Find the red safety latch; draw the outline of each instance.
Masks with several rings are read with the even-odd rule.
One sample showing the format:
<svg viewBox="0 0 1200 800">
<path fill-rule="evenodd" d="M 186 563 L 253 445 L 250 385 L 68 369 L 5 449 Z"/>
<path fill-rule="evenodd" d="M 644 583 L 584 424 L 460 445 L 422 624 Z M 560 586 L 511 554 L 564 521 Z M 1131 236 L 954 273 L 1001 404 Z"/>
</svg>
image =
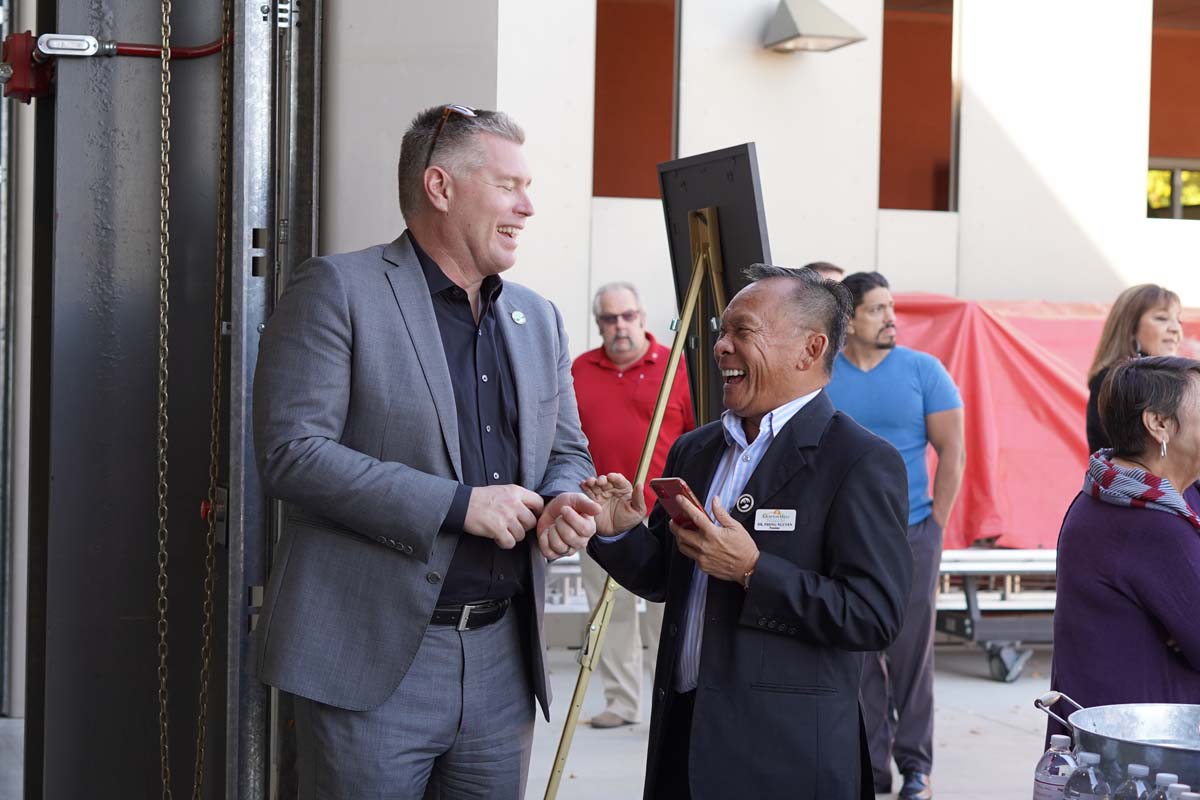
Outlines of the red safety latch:
<svg viewBox="0 0 1200 800">
<path fill-rule="evenodd" d="M 229 498 L 228 487 L 217 485 L 211 502 L 207 499 L 203 500 L 200 505 L 201 519 L 206 522 L 213 522 L 213 527 L 212 531 L 218 543 L 225 545 L 227 541 L 227 514 Z"/>
<path fill-rule="evenodd" d="M 3 95 L 28 104 L 32 98 L 49 96 L 51 92 L 53 65 L 52 60 L 40 60 L 34 57 L 37 53 L 37 41 L 31 32 L 27 31 L 22 33 L 11 34 L 4 40 L 2 52 L 0 56 L 0 83 L 4 84 Z"/>
</svg>

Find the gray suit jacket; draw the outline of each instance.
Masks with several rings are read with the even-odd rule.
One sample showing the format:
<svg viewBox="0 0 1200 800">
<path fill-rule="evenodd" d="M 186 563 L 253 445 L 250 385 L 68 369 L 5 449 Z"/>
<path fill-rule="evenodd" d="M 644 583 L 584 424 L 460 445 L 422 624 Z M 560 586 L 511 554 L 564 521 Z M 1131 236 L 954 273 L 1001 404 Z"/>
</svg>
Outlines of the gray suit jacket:
<svg viewBox="0 0 1200 800">
<path fill-rule="evenodd" d="M 439 331 L 424 276 L 407 233 L 388 245 L 307 261 L 294 273 L 263 333 L 254 387 L 254 427 L 258 465 L 266 493 L 285 502 L 284 532 L 275 555 L 257 635 L 257 667 L 260 680 L 289 692 L 347 710 L 377 708 L 394 692 L 419 648 L 459 536 L 438 533 L 462 476 L 454 396 Z M 574 490 L 593 469 L 578 417 L 566 337 L 559 312 L 550 302 L 525 287 L 506 281 L 495 309 L 516 382 L 520 484 L 544 496 Z M 533 601 L 516 607 L 528 608 L 533 687 L 546 716 L 550 700 L 541 637 L 546 563 L 535 544 L 530 549 Z M 525 315 L 523 325 L 512 318 L 515 310 Z"/>
</svg>

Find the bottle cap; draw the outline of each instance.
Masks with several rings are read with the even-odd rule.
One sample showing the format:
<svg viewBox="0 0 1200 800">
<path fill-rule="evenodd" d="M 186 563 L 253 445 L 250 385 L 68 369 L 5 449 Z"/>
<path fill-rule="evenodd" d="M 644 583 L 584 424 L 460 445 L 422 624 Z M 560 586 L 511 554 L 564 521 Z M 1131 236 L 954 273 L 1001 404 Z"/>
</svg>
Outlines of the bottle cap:
<svg viewBox="0 0 1200 800">
<path fill-rule="evenodd" d="M 1190 786 L 1186 784 L 1176 783 L 1171 783 L 1167 789 L 1167 796 L 1173 799 L 1178 798 L 1182 793 L 1190 790 Z"/>
<path fill-rule="evenodd" d="M 1200 793 L 1190 792 L 1185 792 L 1180 795 L 1180 800 L 1200 800 Z"/>
<path fill-rule="evenodd" d="M 1071 738 L 1066 735 L 1057 734 L 1051 736 L 1050 739 L 1051 747 L 1059 749 L 1070 749 L 1071 743 Z"/>
<path fill-rule="evenodd" d="M 1178 780 L 1178 775 L 1171 773 L 1161 772 L 1156 775 L 1155 782 L 1157 787 L 1161 787 L 1176 783 Z"/>
<path fill-rule="evenodd" d="M 1131 777 L 1146 777 L 1149 773 L 1149 768 L 1145 765 L 1130 763 L 1127 769 L 1127 775 Z"/>
<path fill-rule="evenodd" d="M 1078 755 L 1078 762 L 1085 765 L 1095 765 L 1100 763 L 1100 758 L 1098 754 L 1087 752 L 1080 752 Z"/>
</svg>

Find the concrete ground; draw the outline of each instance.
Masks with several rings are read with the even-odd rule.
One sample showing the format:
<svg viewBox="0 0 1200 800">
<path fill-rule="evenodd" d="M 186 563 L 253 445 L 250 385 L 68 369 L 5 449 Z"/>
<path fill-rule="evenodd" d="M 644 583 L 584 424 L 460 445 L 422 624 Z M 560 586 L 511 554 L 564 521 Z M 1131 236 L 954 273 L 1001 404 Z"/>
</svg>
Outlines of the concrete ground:
<svg viewBox="0 0 1200 800">
<path fill-rule="evenodd" d="M 1021 677 L 1010 685 L 990 680 L 985 659 L 977 648 L 942 644 L 936 652 L 934 796 L 939 800 L 1009 800 L 1031 796 L 1033 770 L 1042 750 L 1046 717 L 1032 706 L 1033 699 L 1049 689 L 1050 648 L 1037 649 Z M 578 725 L 558 797 L 568 800 L 621 800 L 641 797 L 648 724 L 642 724 L 607 730 L 594 730 L 583 724 Z M 556 648 L 551 651 L 552 682 L 555 700 L 553 722 L 539 721 L 535 734 L 527 798 L 542 798 L 561 734 L 564 711 L 572 696 L 578 672 L 574 652 Z M 603 710 L 603 695 L 598 677 L 593 675 L 583 709 L 584 719 Z"/>
<path fill-rule="evenodd" d="M 23 746 L 23 719 L 0 718 L 0 799 L 13 800 L 22 796 Z"/>
<path fill-rule="evenodd" d="M 1033 699 L 1048 689 L 1049 649 L 1039 649 L 1017 682 L 1004 684 L 989 680 L 985 659 L 976 648 L 945 644 L 937 649 L 935 748 L 933 784 L 937 800 L 1010 800 L 1030 796 L 1033 769 L 1041 751 L 1045 717 L 1032 706 Z M 623 800 L 641 797 L 646 751 L 647 724 L 600 731 L 582 724 L 577 728 L 559 795 L 564 800 Z M 535 732 L 527 798 L 542 798 L 561 732 L 563 718 L 577 679 L 576 651 L 555 647 L 550 654 L 555 705 L 553 723 L 540 720 Z M 20 798 L 22 738 L 22 720 L 0 719 L 0 798 Z M 590 683 L 583 714 L 584 718 L 603 710 L 602 688 L 598 678 Z"/>
</svg>

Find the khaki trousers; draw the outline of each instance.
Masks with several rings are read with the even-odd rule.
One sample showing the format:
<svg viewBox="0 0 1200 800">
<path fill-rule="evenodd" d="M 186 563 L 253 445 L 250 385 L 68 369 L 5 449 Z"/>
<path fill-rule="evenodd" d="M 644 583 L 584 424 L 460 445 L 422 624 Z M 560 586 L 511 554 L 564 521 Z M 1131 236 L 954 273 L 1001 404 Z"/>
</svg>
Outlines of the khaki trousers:
<svg viewBox="0 0 1200 800">
<path fill-rule="evenodd" d="M 607 710 L 626 720 L 635 722 L 642 721 L 641 707 L 644 664 L 648 665 L 652 681 L 663 617 L 664 604 L 646 602 L 646 612 L 639 614 L 637 608 L 637 597 L 624 588 L 619 588 L 615 594 L 610 621 L 606 631 L 600 658 L 598 671 L 603 684 Z M 590 608 L 594 608 L 602 595 L 607 574 L 586 552 L 581 552 L 581 573 Z"/>
</svg>

